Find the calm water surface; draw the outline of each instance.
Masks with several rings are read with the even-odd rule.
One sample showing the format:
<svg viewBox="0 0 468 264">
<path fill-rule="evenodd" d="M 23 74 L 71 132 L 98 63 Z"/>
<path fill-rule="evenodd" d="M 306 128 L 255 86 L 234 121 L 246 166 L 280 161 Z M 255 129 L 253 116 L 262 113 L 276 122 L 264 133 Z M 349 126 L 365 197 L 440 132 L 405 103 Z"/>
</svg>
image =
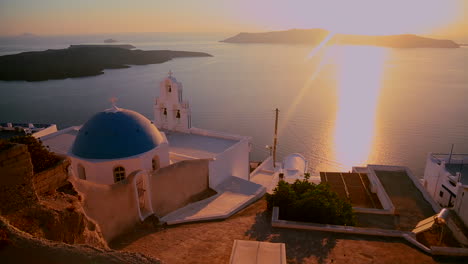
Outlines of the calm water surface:
<svg viewBox="0 0 468 264">
<path fill-rule="evenodd" d="M 271 145 L 274 125 L 274 108 L 280 108 L 279 155 L 283 156 L 293 152 L 302 153 L 309 161 L 309 169 L 314 174 L 321 170 L 349 170 L 353 166 L 371 163 L 409 166 L 419 177 L 423 174 L 425 159 L 428 152 L 448 152 L 453 142 L 456 153 L 468 153 L 468 48 L 452 49 L 393 49 L 353 46 L 333 46 L 317 51 L 310 47 L 298 45 L 232 44 L 217 42 L 230 34 L 152 34 L 74 36 L 38 38 L 0 38 L 0 55 L 51 48 L 64 48 L 71 44 L 96 43 L 110 37 L 132 44 L 141 49 L 163 49 L 201 51 L 213 54 L 212 58 L 180 58 L 161 64 L 132 67 L 128 69 L 107 70 L 101 76 L 37 82 L 0 82 L 0 121 L 56 123 L 62 128 L 83 123 L 95 113 L 109 107 L 109 97 L 117 96 L 119 106 L 137 111 L 152 119 L 154 98 L 158 93 L 158 83 L 171 69 L 184 86 L 184 97 L 191 102 L 193 126 L 252 136 L 254 145 L 251 160 L 261 160 L 269 154 L 264 145 Z"/>
</svg>

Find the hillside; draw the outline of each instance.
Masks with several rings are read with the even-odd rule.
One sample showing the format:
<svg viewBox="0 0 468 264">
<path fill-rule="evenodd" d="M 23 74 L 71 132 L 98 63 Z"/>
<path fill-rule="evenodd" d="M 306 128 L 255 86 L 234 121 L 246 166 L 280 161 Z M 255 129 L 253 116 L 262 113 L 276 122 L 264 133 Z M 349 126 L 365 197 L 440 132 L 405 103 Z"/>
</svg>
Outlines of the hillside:
<svg viewBox="0 0 468 264">
<path fill-rule="evenodd" d="M 36 81 L 91 76 L 102 74 L 104 69 L 108 69 L 127 68 L 131 65 L 142 65 L 162 63 L 170 60 L 174 58 L 189 57 L 210 57 L 210 54 L 199 52 L 160 50 L 144 51 L 110 47 L 74 47 L 66 49 L 50 50 L 35 52 L 26 52 L 12 55 L 0 56 L 0 80 L 9 81 L 17 80 Z"/>
</svg>

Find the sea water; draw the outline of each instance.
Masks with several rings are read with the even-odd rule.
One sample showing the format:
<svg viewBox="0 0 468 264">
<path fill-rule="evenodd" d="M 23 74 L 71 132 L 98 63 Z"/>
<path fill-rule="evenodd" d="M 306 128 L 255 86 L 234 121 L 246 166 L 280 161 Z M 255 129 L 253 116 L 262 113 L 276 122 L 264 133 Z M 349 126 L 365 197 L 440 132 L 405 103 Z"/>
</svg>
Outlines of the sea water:
<svg viewBox="0 0 468 264">
<path fill-rule="evenodd" d="M 308 159 L 310 172 L 315 175 L 320 171 L 348 171 L 353 166 L 368 164 L 406 165 L 417 175 L 422 177 L 427 152 L 448 153 L 454 143 L 454 153 L 468 153 L 468 48 L 450 49 L 393 49 L 363 46 L 325 46 L 319 49 L 305 45 L 237 44 L 218 42 L 231 34 L 145 33 L 141 34 L 114 34 L 98 35 L 0 38 L 0 56 L 26 51 L 65 48 L 72 44 L 102 43 L 104 39 L 113 38 L 143 50 L 164 49 L 208 52 L 214 57 L 175 59 L 165 63 L 110 70 L 98 76 L 36 82 L 15 81 L 11 82 L 0 81 L 0 122 L 56 123 L 60 128 L 82 124 L 95 113 L 110 107 L 110 97 L 117 97 L 119 107 L 135 110 L 153 120 L 154 97 L 159 94 L 159 82 L 171 70 L 184 87 L 184 98 L 190 102 L 192 109 L 192 124 L 196 127 L 252 136 L 253 148 L 250 160 L 262 160 L 270 154 L 267 145 L 271 146 L 273 141 L 275 109 L 279 108 L 278 156 L 283 157 L 290 153 L 299 152 Z"/>
</svg>

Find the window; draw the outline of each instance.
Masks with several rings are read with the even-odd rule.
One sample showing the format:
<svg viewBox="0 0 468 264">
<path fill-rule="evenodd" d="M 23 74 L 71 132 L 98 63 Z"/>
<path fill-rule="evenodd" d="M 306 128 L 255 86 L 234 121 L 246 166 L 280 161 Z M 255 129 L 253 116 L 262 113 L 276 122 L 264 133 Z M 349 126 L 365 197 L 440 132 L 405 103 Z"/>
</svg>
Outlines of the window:
<svg viewBox="0 0 468 264">
<path fill-rule="evenodd" d="M 159 157 L 157 156 L 155 156 L 152 160 L 152 169 L 155 170 L 159 169 L 160 167 L 159 161 Z"/>
<path fill-rule="evenodd" d="M 79 163 L 77 167 L 78 171 L 78 175 L 79 179 L 87 180 L 86 179 L 86 172 L 84 166 L 80 164 Z"/>
<path fill-rule="evenodd" d="M 125 179 L 125 169 L 123 167 L 119 166 L 114 168 L 114 181 L 115 183 L 121 181 Z"/>
<path fill-rule="evenodd" d="M 165 85 L 168 92 L 170 93 L 172 91 L 171 82 L 168 80 L 167 80 Z"/>
<path fill-rule="evenodd" d="M 443 191 L 440 191 L 439 196 L 442 197 L 443 197 L 443 193 L 444 195 Z"/>
</svg>

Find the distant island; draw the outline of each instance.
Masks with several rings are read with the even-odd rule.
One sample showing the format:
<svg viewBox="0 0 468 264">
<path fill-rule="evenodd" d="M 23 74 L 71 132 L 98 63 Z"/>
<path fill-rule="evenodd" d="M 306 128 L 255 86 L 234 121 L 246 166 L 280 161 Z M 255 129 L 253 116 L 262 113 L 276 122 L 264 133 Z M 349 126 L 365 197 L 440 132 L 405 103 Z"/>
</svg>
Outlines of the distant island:
<svg viewBox="0 0 468 264">
<path fill-rule="evenodd" d="M 101 48 L 119 48 L 128 49 L 132 49 L 136 48 L 135 46 L 128 44 L 82 44 L 78 45 L 70 45 L 69 48 L 82 48 L 86 47 L 88 48 L 92 47 Z"/>
<path fill-rule="evenodd" d="M 459 48 L 460 46 L 456 43 L 450 40 L 443 40 L 428 38 L 410 34 L 398 35 L 376 36 L 361 35 L 335 34 L 329 41 L 330 44 L 355 45 L 365 45 L 395 48 Z M 306 44 L 317 45 L 323 41 L 330 33 L 329 31 L 322 29 L 291 29 L 293 30 L 256 33 L 240 33 L 234 36 L 221 41 L 221 42 L 236 43 L 267 43 L 290 44 Z"/>
<path fill-rule="evenodd" d="M 109 38 L 111 39 L 108 39 L 104 40 L 104 43 L 114 43 L 119 41 Z"/>
<path fill-rule="evenodd" d="M 54 79 L 62 79 L 78 77 L 93 76 L 103 74 L 103 69 L 108 69 L 127 68 L 131 65 L 142 65 L 162 63 L 170 60 L 174 58 L 187 57 L 211 57 L 212 55 L 200 52 L 161 50 L 146 51 L 112 47 L 78 46 L 74 45 L 66 49 L 50 50 L 35 52 L 27 52 L 11 55 L 0 56 L 0 80 L 9 81 L 19 80 L 32 81 L 40 81 Z"/>
</svg>

